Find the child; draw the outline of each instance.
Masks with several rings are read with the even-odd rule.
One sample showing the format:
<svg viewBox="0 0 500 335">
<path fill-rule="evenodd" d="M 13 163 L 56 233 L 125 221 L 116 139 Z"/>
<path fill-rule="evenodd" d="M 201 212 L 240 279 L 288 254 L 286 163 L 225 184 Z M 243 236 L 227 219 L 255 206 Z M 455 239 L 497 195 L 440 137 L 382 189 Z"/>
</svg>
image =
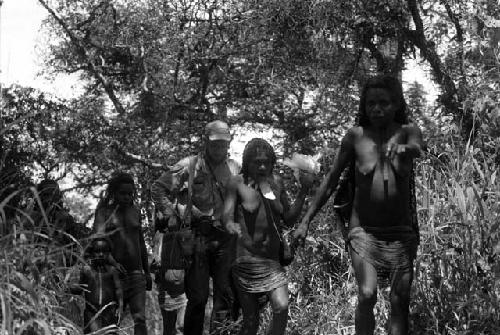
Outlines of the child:
<svg viewBox="0 0 500 335">
<path fill-rule="evenodd" d="M 129 305 L 134 323 L 134 335 L 147 335 L 145 310 L 146 290 L 151 290 L 152 282 L 149 270 L 148 257 L 141 225 L 141 213 L 134 203 L 135 191 L 135 184 L 132 176 L 127 173 L 119 172 L 112 175 L 107 188 L 104 199 L 97 205 L 94 224 L 94 230 L 99 235 L 109 236 L 113 246 L 109 261 L 121 271 L 121 280 L 124 293 L 124 305 Z"/>
<path fill-rule="evenodd" d="M 91 258 L 90 262 L 90 266 L 85 266 L 81 271 L 79 285 L 70 289 L 73 294 L 80 294 L 84 292 L 85 299 L 84 320 L 84 333 L 87 334 L 111 325 L 118 325 L 123 308 L 123 296 L 121 284 L 117 270 L 109 264 L 108 260 L 111 249 L 109 243 L 106 239 L 101 238 L 93 241 L 89 250 Z"/>
<path fill-rule="evenodd" d="M 282 220 L 289 226 L 293 225 L 299 217 L 307 193 L 313 182 L 313 176 L 309 174 L 300 175 L 300 190 L 294 203 L 291 207 L 281 178 L 273 173 L 276 157 L 273 147 L 263 139 L 255 138 L 246 145 L 243 153 L 242 174 L 233 177 L 228 184 L 223 214 L 224 224 L 229 232 L 238 236 L 236 256 L 232 270 L 239 299 L 243 314 L 243 324 L 239 335 L 257 335 L 259 324 L 260 302 L 262 296 L 268 296 L 273 312 L 268 334 L 277 335 L 284 334 L 286 327 L 288 315 L 288 289 L 286 273 L 283 262 L 280 258 L 280 249 L 283 238 L 279 229 Z"/>
<path fill-rule="evenodd" d="M 294 234 L 295 243 L 303 243 L 311 221 L 336 188 L 342 171 L 353 161 L 355 161 L 354 196 L 347 240 L 358 286 L 358 303 L 355 315 L 356 334 L 373 334 L 375 325 L 373 310 L 377 297 L 377 277 L 389 273 L 391 284 L 390 300 L 391 306 L 390 334 L 395 335 L 408 334 L 408 322 L 410 291 L 413 275 L 413 261 L 415 257 L 418 238 L 412 221 L 411 200 L 411 180 L 413 159 L 421 155 L 422 141 L 421 130 L 415 125 L 407 122 L 406 107 L 401 84 L 396 78 L 386 75 L 379 75 L 368 80 L 362 91 L 359 108 L 359 126 L 349 129 L 342 141 L 340 149 L 330 170 L 319 188 L 311 205 Z"/>
<path fill-rule="evenodd" d="M 155 275 L 155 279 L 158 289 L 158 299 L 163 321 L 163 335 L 180 335 L 184 334 L 184 318 L 187 302 L 184 285 L 185 275 L 185 269 L 188 265 L 184 256 L 182 255 L 180 242 L 176 235 L 180 228 L 179 222 L 172 220 L 157 220 L 155 225 L 154 252 L 151 268 Z"/>
</svg>

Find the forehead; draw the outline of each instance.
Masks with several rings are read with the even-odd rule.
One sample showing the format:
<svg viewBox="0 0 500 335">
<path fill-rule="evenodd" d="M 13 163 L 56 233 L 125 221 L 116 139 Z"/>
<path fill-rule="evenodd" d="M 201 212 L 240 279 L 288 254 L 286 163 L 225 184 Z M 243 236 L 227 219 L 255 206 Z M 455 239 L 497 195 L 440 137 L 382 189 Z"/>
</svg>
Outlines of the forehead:
<svg viewBox="0 0 500 335">
<path fill-rule="evenodd" d="M 108 249 L 108 243 L 106 241 L 100 240 L 95 242 L 93 248 L 94 251 L 103 251 Z"/>
<path fill-rule="evenodd" d="M 389 89 L 385 88 L 369 88 L 366 93 L 366 100 L 395 100 Z"/>
<path fill-rule="evenodd" d="M 134 185 L 129 183 L 123 183 L 118 186 L 118 191 L 121 192 L 133 192 L 134 190 Z"/>
<path fill-rule="evenodd" d="M 257 148 L 254 155 L 253 160 L 270 160 L 271 158 L 271 156 L 269 152 L 268 152 L 263 148 Z"/>
<path fill-rule="evenodd" d="M 229 145 L 230 142 L 225 140 L 210 140 L 208 141 L 209 145 L 224 146 Z"/>
</svg>

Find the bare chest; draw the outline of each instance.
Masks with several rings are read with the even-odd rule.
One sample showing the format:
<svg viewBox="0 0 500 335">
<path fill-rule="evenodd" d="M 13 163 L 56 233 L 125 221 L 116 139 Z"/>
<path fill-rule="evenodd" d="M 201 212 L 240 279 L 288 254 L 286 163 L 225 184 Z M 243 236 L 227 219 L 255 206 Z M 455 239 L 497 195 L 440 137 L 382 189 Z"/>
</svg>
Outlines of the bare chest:
<svg viewBox="0 0 500 335">
<path fill-rule="evenodd" d="M 359 138 L 355 143 L 356 167 L 359 173 L 365 176 L 378 171 L 383 172 L 388 169 L 394 170 L 395 173 L 402 176 L 407 176 L 411 168 L 412 162 L 411 160 L 403 155 L 395 155 L 392 159 L 387 156 L 387 151 L 388 143 L 397 144 L 406 144 L 406 139 L 400 132 L 396 132 L 391 136 L 387 138 L 367 135 Z"/>
</svg>

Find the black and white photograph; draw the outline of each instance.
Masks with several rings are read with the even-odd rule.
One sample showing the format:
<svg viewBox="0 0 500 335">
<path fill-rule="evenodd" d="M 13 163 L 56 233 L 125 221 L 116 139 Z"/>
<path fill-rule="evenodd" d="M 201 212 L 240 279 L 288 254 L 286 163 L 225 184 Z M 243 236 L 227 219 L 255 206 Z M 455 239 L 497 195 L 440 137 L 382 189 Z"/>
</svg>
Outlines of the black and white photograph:
<svg viewBox="0 0 500 335">
<path fill-rule="evenodd" d="M 0 0 L 0 335 L 500 335 L 500 0 Z"/>
</svg>

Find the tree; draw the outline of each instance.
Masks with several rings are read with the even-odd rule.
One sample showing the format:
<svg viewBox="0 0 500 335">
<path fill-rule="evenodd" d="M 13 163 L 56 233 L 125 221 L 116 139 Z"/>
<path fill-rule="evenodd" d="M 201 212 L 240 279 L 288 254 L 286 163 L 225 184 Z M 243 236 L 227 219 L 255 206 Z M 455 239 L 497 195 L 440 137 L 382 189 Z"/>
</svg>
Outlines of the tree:
<svg viewBox="0 0 500 335">
<path fill-rule="evenodd" d="M 282 1 L 247 1 L 227 0 L 163 2 L 158 0 L 128 1 L 54 1 L 49 8 L 47 1 L 39 0 L 51 14 L 46 24 L 51 37 L 65 36 L 47 50 L 47 64 L 52 71 L 78 72 L 87 84 L 85 95 L 70 104 L 76 120 L 74 138 L 63 142 L 70 157 L 93 170 L 79 181 L 83 184 L 105 179 L 111 170 L 125 168 L 137 174 L 145 192 L 150 179 L 159 173 L 158 166 L 171 164 L 187 152 L 198 149 L 204 123 L 215 118 L 228 119 L 234 124 L 263 123 L 284 132 L 285 154 L 295 150 L 309 152 L 329 142 L 336 143 L 339 136 L 354 121 L 360 86 L 366 77 L 376 72 L 400 74 L 405 60 L 417 51 L 428 64 L 435 80 L 440 86 L 443 113 L 451 115 L 462 127 L 466 139 L 477 124 L 473 111 L 465 102 L 475 83 L 470 78 L 485 66 L 472 51 L 482 45 L 480 36 L 466 25 L 473 17 L 475 22 L 483 22 L 497 10 L 483 3 L 436 1 L 326 2 L 290 0 Z M 96 131 L 94 137 L 86 134 L 89 124 Z M 108 109 L 107 98 L 113 104 L 114 112 Z M 438 48 L 445 43 L 449 48 Z"/>
</svg>

